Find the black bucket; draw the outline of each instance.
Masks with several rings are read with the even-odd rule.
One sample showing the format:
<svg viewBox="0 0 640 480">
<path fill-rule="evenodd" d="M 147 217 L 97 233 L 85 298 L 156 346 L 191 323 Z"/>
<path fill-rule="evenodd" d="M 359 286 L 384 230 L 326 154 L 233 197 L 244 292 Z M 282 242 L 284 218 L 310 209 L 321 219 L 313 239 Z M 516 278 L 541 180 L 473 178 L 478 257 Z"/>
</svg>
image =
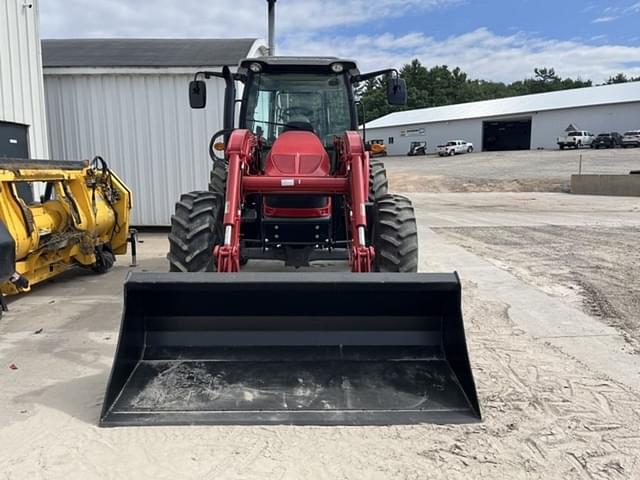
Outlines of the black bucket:
<svg viewBox="0 0 640 480">
<path fill-rule="evenodd" d="M 480 421 L 480 410 L 468 357 L 461 311 L 461 288 L 457 274 L 249 273 L 231 274 L 131 273 L 125 283 L 125 303 L 118 345 L 101 415 L 99 426 L 216 424 L 380 425 L 426 423 L 463 423 Z"/>
</svg>

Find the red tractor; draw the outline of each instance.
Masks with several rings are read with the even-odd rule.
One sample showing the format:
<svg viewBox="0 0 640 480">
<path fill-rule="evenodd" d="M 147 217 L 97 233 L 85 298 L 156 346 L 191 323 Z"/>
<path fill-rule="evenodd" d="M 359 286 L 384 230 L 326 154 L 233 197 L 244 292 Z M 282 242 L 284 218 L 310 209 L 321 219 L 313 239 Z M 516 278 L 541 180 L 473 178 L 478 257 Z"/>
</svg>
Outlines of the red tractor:
<svg viewBox="0 0 640 480">
<path fill-rule="evenodd" d="M 361 75 L 354 62 L 332 58 L 264 57 L 243 60 L 234 75 L 226 68 L 221 72 L 199 72 L 189 88 L 192 108 L 204 108 L 206 97 L 205 82 L 197 77 L 222 77 L 226 80 L 225 129 L 212 137 L 210 152 L 213 162 L 209 191 L 197 191 L 182 195 L 172 219 L 169 260 L 171 271 L 194 272 L 236 272 L 249 259 L 283 260 L 287 266 L 304 267 L 314 260 L 348 260 L 353 272 L 416 272 L 418 263 L 418 246 L 416 222 L 411 201 L 404 196 L 387 193 L 386 169 L 380 159 L 371 160 L 358 131 L 357 102 L 354 98 L 354 85 L 379 75 L 388 75 L 388 102 L 395 105 L 406 104 L 406 86 L 394 70 L 385 70 Z M 244 84 L 238 126 L 234 129 L 236 80 Z M 225 155 L 218 157 L 215 152 L 223 148 Z M 223 145 L 214 142 L 223 138 Z"/>
<path fill-rule="evenodd" d="M 358 425 L 432 422 L 443 423 L 471 422 L 480 420 L 479 406 L 467 353 L 462 316 L 460 281 L 455 273 L 417 273 L 418 243 L 414 210 L 408 198 L 387 193 L 386 171 L 380 159 L 371 160 L 359 133 L 353 85 L 380 75 L 388 75 L 388 101 L 393 104 L 405 104 L 407 88 L 394 70 L 360 74 L 354 62 L 332 58 L 269 57 L 242 60 L 237 72 L 200 72 L 189 86 L 191 107 L 203 108 L 206 100 L 204 77 L 221 77 L 226 81 L 224 129 L 212 137 L 210 151 L 213 161 L 209 189 L 182 195 L 172 219 L 169 259 L 172 273 L 132 272 L 125 281 L 125 302 L 118 345 L 100 420 L 100 426 L 199 424 L 283 424 Z M 280 260 L 296 268 L 315 260 L 347 260 L 353 273 L 239 272 L 243 263 L 252 259 Z M 236 82 L 244 83 L 236 129 Z"/>
</svg>

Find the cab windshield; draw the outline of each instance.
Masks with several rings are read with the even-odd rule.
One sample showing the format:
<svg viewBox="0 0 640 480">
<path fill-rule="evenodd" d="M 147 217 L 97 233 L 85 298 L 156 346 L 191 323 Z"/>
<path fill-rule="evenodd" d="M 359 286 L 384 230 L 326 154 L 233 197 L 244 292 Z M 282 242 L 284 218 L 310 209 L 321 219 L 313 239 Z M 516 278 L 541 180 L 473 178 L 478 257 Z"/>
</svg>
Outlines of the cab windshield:
<svg viewBox="0 0 640 480">
<path fill-rule="evenodd" d="M 253 76 L 246 95 L 245 126 L 256 134 L 264 138 L 267 145 L 271 145 L 284 130 L 305 130 L 315 132 L 326 147 L 332 147 L 334 135 L 338 135 L 351 128 L 350 109 L 346 79 L 343 74 L 306 74 L 294 74 L 260 73 Z"/>
</svg>

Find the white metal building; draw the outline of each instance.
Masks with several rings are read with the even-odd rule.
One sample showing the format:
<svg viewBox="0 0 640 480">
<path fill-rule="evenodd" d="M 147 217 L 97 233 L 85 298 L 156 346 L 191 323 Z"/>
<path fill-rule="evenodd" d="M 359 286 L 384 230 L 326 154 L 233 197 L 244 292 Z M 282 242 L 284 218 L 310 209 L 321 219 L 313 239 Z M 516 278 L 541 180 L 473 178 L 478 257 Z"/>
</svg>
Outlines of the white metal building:
<svg viewBox="0 0 640 480">
<path fill-rule="evenodd" d="M 477 150 L 513 150 L 547 148 L 557 148 L 556 139 L 571 124 L 595 134 L 616 131 L 620 133 L 629 130 L 640 129 L 640 82 L 601 86 L 508 98 L 391 113 L 366 124 L 367 139 L 382 139 L 387 145 L 388 154 L 403 155 L 408 152 L 412 141 L 426 141 L 429 152 L 435 151 L 436 146 L 449 140 L 460 139 L 472 142 Z"/>
<path fill-rule="evenodd" d="M 207 109 L 191 110 L 188 101 L 188 84 L 197 70 L 220 70 L 223 65 L 236 66 L 242 58 L 265 54 L 266 45 L 263 41 L 252 39 L 63 39 L 42 41 L 45 91 L 52 159 L 88 159 L 100 154 L 131 188 L 134 195 L 133 224 L 153 226 L 168 225 L 176 201 L 181 193 L 207 188 L 211 163 L 207 151 L 210 135 L 222 128 L 224 81 L 212 79 L 207 82 Z"/>
<path fill-rule="evenodd" d="M 39 31 L 38 10 L 38 3 L 33 1 L 15 0 L 3 0 L 0 9 L 0 157 L 48 159 L 48 146 Z"/>
</svg>

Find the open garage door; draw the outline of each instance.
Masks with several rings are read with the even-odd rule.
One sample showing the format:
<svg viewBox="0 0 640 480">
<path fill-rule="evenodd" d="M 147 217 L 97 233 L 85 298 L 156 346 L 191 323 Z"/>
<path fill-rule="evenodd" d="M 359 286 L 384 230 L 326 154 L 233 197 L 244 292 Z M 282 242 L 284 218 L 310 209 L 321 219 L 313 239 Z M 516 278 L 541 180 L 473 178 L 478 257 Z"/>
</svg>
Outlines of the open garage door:
<svg viewBox="0 0 640 480">
<path fill-rule="evenodd" d="M 483 122 L 483 151 L 527 150 L 531 149 L 531 118 L 525 119 L 496 121 L 487 121 Z"/>
</svg>

